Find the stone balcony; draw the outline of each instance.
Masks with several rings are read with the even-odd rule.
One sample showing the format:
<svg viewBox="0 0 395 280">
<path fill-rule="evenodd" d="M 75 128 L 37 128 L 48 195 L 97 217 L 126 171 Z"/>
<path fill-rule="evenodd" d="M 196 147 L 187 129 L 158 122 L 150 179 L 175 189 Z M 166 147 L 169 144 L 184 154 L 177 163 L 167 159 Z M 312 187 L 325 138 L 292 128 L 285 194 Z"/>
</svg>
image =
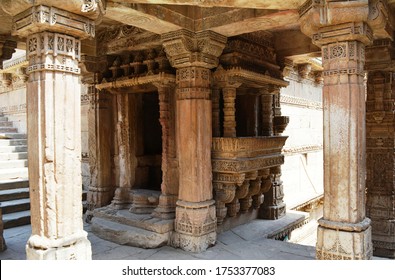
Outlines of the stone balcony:
<svg viewBox="0 0 395 280">
<path fill-rule="evenodd" d="M 239 224 L 244 223 L 258 216 L 258 210 L 263 202 L 263 194 L 269 191 L 273 184 L 273 168 L 280 166 L 284 163 L 284 156 L 280 153 L 288 136 L 274 136 L 266 137 L 262 136 L 260 137 L 248 137 L 224 138 L 214 137 L 212 141 L 212 156 L 213 184 L 216 202 L 217 220 L 218 226 L 222 227 L 222 225 L 227 218 L 232 217 L 236 221 L 228 225 L 224 225 L 223 229 Z"/>
</svg>

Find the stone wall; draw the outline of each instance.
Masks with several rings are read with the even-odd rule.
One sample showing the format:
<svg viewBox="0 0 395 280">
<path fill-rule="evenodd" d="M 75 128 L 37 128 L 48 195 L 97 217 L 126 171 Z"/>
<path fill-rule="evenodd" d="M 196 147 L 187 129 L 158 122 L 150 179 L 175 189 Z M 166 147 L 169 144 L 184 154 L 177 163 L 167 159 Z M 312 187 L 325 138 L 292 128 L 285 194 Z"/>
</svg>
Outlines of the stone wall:
<svg viewBox="0 0 395 280">
<path fill-rule="evenodd" d="M 323 137 L 322 88 L 319 84 L 306 81 L 289 80 L 289 86 L 281 90 L 281 106 L 283 115 L 290 116 L 290 121 L 286 129 L 283 134 L 289 136 L 284 148 L 285 162 L 282 168 L 282 177 L 285 197 L 284 198 L 288 208 L 293 208 L 307 201 L 323 194 Z"/>
</svg>

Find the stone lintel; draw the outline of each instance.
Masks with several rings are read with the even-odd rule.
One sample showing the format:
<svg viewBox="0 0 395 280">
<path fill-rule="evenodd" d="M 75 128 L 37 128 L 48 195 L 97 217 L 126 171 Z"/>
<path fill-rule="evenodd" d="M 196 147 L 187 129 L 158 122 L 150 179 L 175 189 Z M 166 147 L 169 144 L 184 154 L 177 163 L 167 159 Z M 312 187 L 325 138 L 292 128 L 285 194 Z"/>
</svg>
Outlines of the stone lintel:
<svg viewBox="0 0 395 280">
<path fill-rule="evenodd" d="M 83 16 L 66 11 L 58 8 L 41 5 L 37 6 L 34 6 L 16 15 L 13 19 L 13 27 L 12 34 L 16 36 L 25 37 L 38 32 L 47 31 L 65 34 L 81 39 L 92 38 L 95 36 L 95 25 L 93 21 Z"/>
<path fill-rule="evenodd" d="M 226 44 L 227 38 L 221 35 L 211 31 L 204 31 L 195 33 L 185 29 L 173 31 L 162 35 L 162 41 L 167 55 L 172 66 L 176 68 L 182 68 L 194 66 L 206 68 L 210 69 L 216 67 L 218 64 L 218 58 L 221 54 Z"/>
</svg>

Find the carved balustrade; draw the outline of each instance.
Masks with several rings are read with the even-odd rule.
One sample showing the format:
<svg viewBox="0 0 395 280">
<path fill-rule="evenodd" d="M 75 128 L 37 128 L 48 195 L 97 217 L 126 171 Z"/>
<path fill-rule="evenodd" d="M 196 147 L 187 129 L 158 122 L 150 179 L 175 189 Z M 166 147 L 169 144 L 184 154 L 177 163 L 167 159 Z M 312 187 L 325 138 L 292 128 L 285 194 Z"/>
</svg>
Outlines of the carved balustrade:
<svg viewBox="0 0 395 280">
<path fill-rule="evenodd" d="M 266 192 L 271 188 L 272 184 L 270 176 L 270 168 L 282 165 L 284 162 L 284 156 L 280 153 L 288 136 L 264 136 L 260 137 L 245 137 L 231 138 L 213 137 L 212 153 L 213 183 L 217 210 L 217 223 L 221 225 L 226 216 L 233 217 L 240 213 L 245 213 L 253 209 L 258 209 L 262 203 L 262 194 Z"/>
</svg>

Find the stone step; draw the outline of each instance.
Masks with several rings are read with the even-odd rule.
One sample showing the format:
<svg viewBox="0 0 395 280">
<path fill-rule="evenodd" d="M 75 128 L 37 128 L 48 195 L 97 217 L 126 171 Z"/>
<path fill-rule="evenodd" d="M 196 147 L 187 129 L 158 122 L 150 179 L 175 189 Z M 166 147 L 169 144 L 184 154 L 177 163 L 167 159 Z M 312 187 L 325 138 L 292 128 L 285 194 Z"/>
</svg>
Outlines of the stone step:
<svg viewBox="0 0 395 280">
<path fill-rule="evenodd" d="M 5 153 L 22 152 L 27 152 L 27 146 L 25 145 L 20 145 L 16 146 L 0 146 L 0 153 Z"/>
<path fill-rule="evenodd" d="M 27 139 L 0 139 L 0 147 L 5 146 L 12 146 L 27 145 Z"/>
<path fill-rule="evenodd" d="M 28 161 L 27 159 L 24 159 L 20 160 L 16 160 L 0 161 L 0 171 L 1 169 L 14 168 L 21 168 L 28 167 Z"/>
<path fill-rule="evenodd" d="M 16 133 L 18 132 L 17 128 L 11 127 L 0 127 L 0 133 Z"/>
<path fill-rule="evenodd" d="M 158 233 L 127 225 L 100 218 L 94 217 L 92 220 L 92 224 L 91 228 L 93 233 L 99 237 L 103 239 L 111 241 L 122 245 L 126 245 L 138 247 L 143 248 L 155 248 L 167 245 L 169 240 L 171 231 L 164 233 Z"/>
<path fill-rule="evenodd" d="M 6 214 L 30 210 L 30 199 L 28 198 L 24 198 L 26 199 L 20 199 L 2 202 L 1 203 L 1 207 L 3 215 Z"/>
<path fill-rule="evenodd" d="M 8 121 L 8 117 L 0 116 L 0 121 Z"/>
<path fill-rule="evenodd" d="M 18 179 L 20 180 L 0 180 L 0 191 L 4 190 L 8 190 L 22 188 L 29 188 L 29 182 L 28 180 L 24 180 Z"/>
<path fill-rule="evenodd" d="M 29 188 L 20 188 L 16 189 L 0 190 L 0 202 L 14 200 L 18 199 L 29 198 Z"/>
<path fill-rule="evenodd" d="M 28 168 L 26 167 L 22 167 L 24 168 L 12 168 L 0 169 L 0 180 L 19 179 L 27 179 L 28 177 Z"/>
<path fill-rule="evenodd" d="M 3 215 L 3 219 L 4 229 L 20 226 L 30 224 L 30 211 L 28 210 L 24 211 L 14 213 L 4 214 Z"/>
<path fill-rule="evenodd" d="M 13 126 L 13 122 L 9 121 L 0 121 L 0 127 L 12 127 Z"/>
<path fill-rule="evenodd" d="M 15 153 L 4 153 L 0 154 L 0 161 L 16 160 L 21 159 L 27 159 L 28 155 L 28 153 L 26 152 L 19 152 Z"/>
<path fill-rule="evenodd" d="M 26 139 L 26 134 L 16 133 L 6 133 L 0 132 L 0 139 Z"/>
</svg>

